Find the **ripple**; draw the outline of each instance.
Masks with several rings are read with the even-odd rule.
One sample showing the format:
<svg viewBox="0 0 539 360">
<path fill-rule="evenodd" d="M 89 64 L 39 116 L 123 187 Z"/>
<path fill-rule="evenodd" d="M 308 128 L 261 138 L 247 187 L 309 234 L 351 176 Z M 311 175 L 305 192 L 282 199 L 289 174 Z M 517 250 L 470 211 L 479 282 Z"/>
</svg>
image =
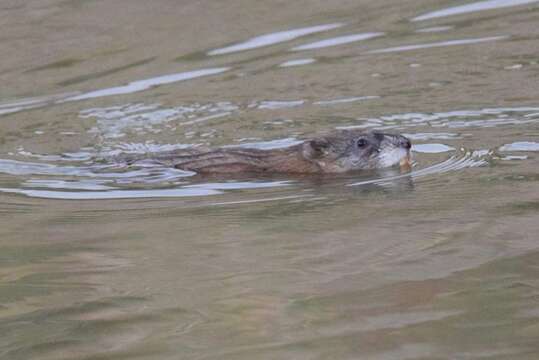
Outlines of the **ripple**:
<svg viewBox="0 0 539 360">
<path fill-rule="evenodd" d="M 350 127 L 384 129 L 421 126 L 428 125 L 434 128 L 455 128 L 484 127 L 486 128 L 509 125 L 520 125 L 524 124 L 537 123 L 538 119 L 525 113 L 536 112 L 539 108 L 535 107 L 513 108 L 487 108 L 476 110 L 458 110 L 446 112 L 432 113 L 407 113 L 382 116 L 378 118 L 359 119 L 361 123 Z"/>
<path fill-rule="evenodd" d="M 359 186 L 372 184 L 381 185 L 389 184 L 398 179 L 405 178 L 418 179 L 429 175 L 438 174 L 461 170 L 467 168 L 479 167 L 489 164 L 485 156 L 469 151 L 468 151 L 460 155 L 455 155 L 444 161 L 418 170 L 414 170 L 409 173 L 394 176 L 390 176 L 381 178 L 362 181 L 346 185 L 349 186 Z"/>
<path fill-rule="evenodd" d="M 401 46 L 393 47 L 382 49 L 373 50 L 366 52 L 369 54 L 375 54 L 397 52 L 401 52 L 421 49 L 441 47 L 472 44 L 495 41 L 501 40 L 510 38 L 506 35 L 501 36 L 497 36 L 480 38 L 462 39 L 453 40 L 438 42 L 422 44 L 417 44 Z"/>
<path fill-rule="evenodd" d="M 292 48 L 291 51 L 297 51 L 317 49 L 322 48 L 329 47 L 351 43 L 365 40 L 382 36 L 385 34 L 383 33 L 360 33 L 358 34 L 353 34 L 331 38 L 302 45 Z"/>
<path fill-rule="evenodd" d="M 451 26 L 438 26 L 436 27 L 431 27 L 418 29 L 414 32 L 419 33 L 425 33 L 442 32 L 447 31 L 453 29 L 453 27 Z"/>
<path fill-rule="evenodd" d="M 239 110 L 239 106 L 233 104 L 229 102 L 219 102 L 215 103 L 202 104 L 196 103 L 166 108 L 161 107 L 160 104 L 146 104 L 142 103 L 128 104 L 103 108 L 93 108 L 84 110 L 79 113 L 79 117 L 84 119 L 89 118 L 97 118 L 97 126 L 89 131 L 99 134 L 105 138 L 120 138 L 125 136 L 128 130 L 134 131 L 139 134 L 143 134 L 147 132 L 155 133 L 162 131 L 159 127 L 171 122 L 178 121 L 177 125 L 182 126 L 190 125 L 228 116 L 234 112 Z"/>
<path fill-rule="evenodd" d="M 68 181 L 64 180 L 42 179 L 31 179 L 26 181 L 21 185 L 24 187 L 34 187 L 56 189 L 90 190 L 95 191 L 113 190 L 114 188 L 110 186 L 102 185 L 106 183 L 110 183 L 110 180 L 106 181 L 102 180 L 82 180 L 74 181 L 76 180 Z"/>
<path fill-rule="evenodd" d="M 80 151 L 69 153 L 64 153 L 60 155 L 49 155 L 37 154 L 24 150 L 24 148 L 20 148 L 17 152 L 18 154 L 26 157 L 35 158 L 42 161 L 72 161 L 70 162 L 79 161 L 91 160 L 94 155 L 91 150 L 93 149 L 87 149 L 91 151 L 85 151 L 85 150 L 81 149 Z"/>
<path fill-rule="evenodd" d="M 233 147 L 254 148 L 264 150 L 284 148 L 303 143 L 303 141 L 295 138 L 285 138 L 283 139 L 279 139 L 268 141 L 249 142 L 231 146 L 229 147 Z"/>
<path fill-rule="evenodd" d="M 22 111 L 43 107 L 57 102 L 73 96 L 78 93 L 69 92 L 71 93 L 56 94 L 54 95 L 38 97 L 21 99 L 6 103 L 0 104 L 0 116 L 14 113 Z"/>
<path fill-rule="evenodd" d="M 123 153 L 132 154 L 137 154 L 156 153 L 176 150 L 190 148 L 194 146 L 190 144 L 157 144 L 151 141 L 149 141 L 145 143 L 120 143 L 115 146 L 117 150 L 111 150 L 104 153 L 103 155 L 107 157 L 118 155 Z"/>
<path fill-rule="evenodd" d="M 412 146 L 412 151 L 422 153 L 441 153 L 446 152 L 453 151 L 456 149 L 455 148 L 448 146 L 444 144 L 417 144 Z"/>
<path fill-rule="evenodd" d="M 440 140 L 451 139 L 455 139 L 459 138 L 459 134 L 451 133 L 404 133 L 406 134 L 402 134 L 412 140 L 427 140 L 436 139 Z"/>
<path fill-rule="evenodd" d="M 328 100 L 324 100 L 313 102 L 314 103 L 312 104 L 325 106 L 326 105 L 332 105 L 339 104 L 348 103 L 367 100 L 378 99 L 381 97 L 379 96 L 362 96 L 360 97 L 351 97 L 343 98 Z"/>
<path fill-rule="evenodd" d="M 252 38 L 244 42 L 235 44 L 230 46 L 212 50 L 206 53 L 211 56 L 220 55 L 263 47 L 280 43 L 290 41 L 303 36 L 334 29 L 344 26 L 342 23 L 331 23 L 333 24 L 328 24 L 282 31 L 263 35 Z"/>
<path fill-rule="evenodd" d="M 511 151 L 539 151 L 539 143 L 535 142 L 523 141 L 521 142 L 516 142 L 509 144 L 504 145 L 500 147 L 500 151 L 510 152 Z"/>
<path fill-rule="evenodd" d="M 123 190 L 101 191 L 86 191 L 82 192 L 70 191 L 29 190 L 25 189 L 20 189 L 0 188 L 0 192 L 23 194 L 30 197 L 51 199 L 70 200 L 93 200 L 116 199 L 158 198 L 173 197 L 181 197 L 204 196 L 223 194 L 220 191 L 204 189 L 187 189 L 183 188 L 175 189 L 143 190 Z"/>
<path fill-rule="evenodd" d="M 6 188 L 0 188 L 0 192 L 21 194 L 29 197 L 68 200 L 93 200 L 116 199 L 162 198 L 195 197 L 215 195 L 219 195 L 225 193 L 222 191 L 257 189 L 262 189 L 289 186 L 292 185 L 292 181 L 253 181 L 204 183 L 181 186 L 176 188 L 158 189 L 117 189 L 107 186 L 102 186 L 90 181 L 38 180 L 31 180 L 23 183 L 23 186 L 41 187 L 49 187 L 55 189 L 62 189 L 67 191 L 53 190 Z M 73 190 L 84 190 L 82 191 L 71 191 Z"/>
<path fill-rule="evenodd" d="M 259 182 L 252 181 L 250 182 L 232 182 L 210 183 L 205 183 L 189 185 L 182 187 L 188 189 L 194 189 L 217 190 L 229 190 L 252 189 L 258 189 L 288 186 L 293 183 L 290 181 L 281 181 Z"/>
<path fill-rule="evenodd" d="M 113 179 L 117 182 L 127 183 L 142 182 L 159 182 L 177 180 L 194 175 L 190 172 L 166 167 L 152 165 L 150 164 L 145 167 L 140 167 L 137 169 L 128 169 L 120 167 L 115 169 L 113 165 L 72 166 L 63 166 L 45 163 L 36 163 L 7 159 L 0 159 L 0 173 L 19 176 L 34 175 L 68 176 Z"/>
<path fill-rule="evenodd" d="M 102 89 L 70 97 L 62 101 L 76 101 L 108 96 L 128 94 L 146 90 L 156 86 L 168 84 L 222 73 L 227 71 L 231 68 L 222 67 L 224 68 L 215 68 L 203 69 L 185 72 L 164 75 L 156 77 L 135 81 L 123 86 Z"/>
<path fill-rule="evenodd" d="M 260 109 L 268 109 L 272 110 L 277 109 L 281 109 L 297 107 L 302 105 L 306 102 L 303 100 L 293 100 L 291 101 L 262 101 L 258 104 L 257 108 Z"/>
<path fill-rule="evenodd" d="M 501 157 L 500 159 L 505 161 L 522 160 L 527 160 L 528 158 L 528 156 L 524 155 L 509 155 L 507 156 Z"/>
<path fill-rule="evenodd" d="M 427 13 L 414 18 L 410 21 L 420 21 L 437 18 L 462 14 L 473 12 L 497 9 L 516 6 L 521 5 L 530 4 L 539 2 L 539 0 L 487 0 L 448 8 Z"/>
<path fill-rule="evenodd" d="M 314 63 L 315 61 L 316 63 L 316 59 L 312 58 L 306 58 L 304 59 L 299 59 L 287 61 L 280 64 L 279 63 L 279 67 L 289 67 L 305 65 Z"/>
<path fill-rule="evenodd" d="M 207 76 L 221 74 L 231 69 L 227 67 L 211 68 L 164 75 L 146 79 L 131 82 L 126 85 L 96 90 L 84 93 L 74 92 L 31 98 L 21 99 L 6 103 L 0 104 L 0 116 L 15 113 L 17 112 L 70 102 L 97 98 L 118 95 L 123 95 L 143 91 L 158 86 L 194 79 Z"/>
</svg>

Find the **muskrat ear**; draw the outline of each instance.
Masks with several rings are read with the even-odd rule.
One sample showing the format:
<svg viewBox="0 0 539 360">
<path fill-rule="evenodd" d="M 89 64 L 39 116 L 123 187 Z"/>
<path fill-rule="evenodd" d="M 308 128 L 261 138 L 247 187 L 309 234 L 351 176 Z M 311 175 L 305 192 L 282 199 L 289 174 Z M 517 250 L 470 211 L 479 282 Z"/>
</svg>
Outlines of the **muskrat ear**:
<svg viewBox="0 0 539 360">
<path fill-rule="evenodd" d="M 304 143 L 303 148 L 303 152 L 306 158 L 318 158 L 326 154 L 329 146 L 329 142 L 324 138 L 317 138 L 308 140 Z"/>
</svg>

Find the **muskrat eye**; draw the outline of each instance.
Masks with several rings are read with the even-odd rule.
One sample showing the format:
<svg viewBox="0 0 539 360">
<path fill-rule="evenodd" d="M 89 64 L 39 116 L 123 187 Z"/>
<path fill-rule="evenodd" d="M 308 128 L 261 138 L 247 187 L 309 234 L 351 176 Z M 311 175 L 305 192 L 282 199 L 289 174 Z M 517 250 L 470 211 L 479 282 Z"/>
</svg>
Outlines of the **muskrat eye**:
<svg viewBox="0 0 539 360">
<path fill-rule="evenodd" d="M 359 148 L 365 147 L 367 144 L 367 140 L 366 140 L 362 138 L 357 140 L 357 143 L 356 143 Z"/>
</svg>

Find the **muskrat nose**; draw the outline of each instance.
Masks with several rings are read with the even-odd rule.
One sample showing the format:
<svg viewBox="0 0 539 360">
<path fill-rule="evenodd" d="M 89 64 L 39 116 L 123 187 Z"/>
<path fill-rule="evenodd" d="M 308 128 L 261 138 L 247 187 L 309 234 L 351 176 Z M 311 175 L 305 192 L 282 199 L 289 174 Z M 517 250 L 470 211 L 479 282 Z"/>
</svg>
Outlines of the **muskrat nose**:
<svg viewBox="0 0 539 360">
<path fill-rule="evenodd" d="M 404 148 L 406 149 L 410 149 L 412 147 L 411 142 L 408 138 L 404 137 L 400 137 L 399 141 L 399 145 Z"/>
</svg>

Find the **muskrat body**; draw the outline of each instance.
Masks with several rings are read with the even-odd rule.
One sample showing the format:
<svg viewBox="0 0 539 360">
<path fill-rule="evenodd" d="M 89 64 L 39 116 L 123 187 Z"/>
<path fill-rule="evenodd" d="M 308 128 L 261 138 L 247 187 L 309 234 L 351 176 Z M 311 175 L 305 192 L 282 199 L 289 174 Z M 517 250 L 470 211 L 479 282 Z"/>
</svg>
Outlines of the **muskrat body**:
<svg viewBox="0 0 539 360">
<path fill-rule="evenodd" d="M 149 154 L 124 159 L 128 164 L 144 159 L 158 162 L 181 170 L 192 171 L 200 174 L 217 173 L 240 173 L 244 172 L 267 173 L 340 173 L 357 170 L 384 168 L 399 164 L 409 164 L 411 143 L 405 136 L 378 132 L 364 132 L 356 130 L 340 130 L 329 134 L 305 140 L 303 143 L 280 149 L 263 150 L 259 149 L 236 147 L 224 147 L 211 149 L 205 148 L 196 148 L 182 149 L 166 152 Z"/>
</svg>

